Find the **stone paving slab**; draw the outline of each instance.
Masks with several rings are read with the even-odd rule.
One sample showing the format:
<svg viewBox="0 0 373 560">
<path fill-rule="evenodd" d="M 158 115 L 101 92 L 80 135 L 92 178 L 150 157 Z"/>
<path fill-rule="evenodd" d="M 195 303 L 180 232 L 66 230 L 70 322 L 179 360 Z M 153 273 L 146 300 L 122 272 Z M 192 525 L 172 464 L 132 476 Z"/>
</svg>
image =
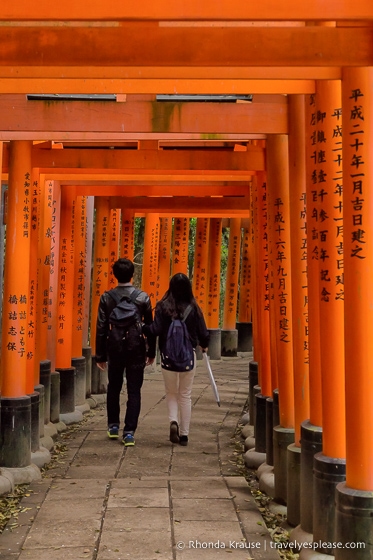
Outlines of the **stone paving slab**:
<svg viewBox="0 0 373 560">
<path fill-rule="evenodd" d="M 237 560 L 280 560 L 277 551 L 271 548 L 271 539 L 241 471 L 237 466 L 234 434 L 248 396 L 248 364 L 249 356 L 212 363 L 220 394 L 221 407 L 217 407 L 203 363 L 197 363 L 198 374 L 192 390 L 193 409 L 189 445 L 185 447 L 169 443 L 169 428 L 162 375 L 158 369 L 145 375 L 142 397 L 142 409 L 134 448 L 125 448 L 120 442 L 107 439 L 106 411 L 99 407 L 79 426 L 66 436 L 68 450 L 41 481 L 30 484 L 30 495 L 21 501 L 27 510 L 19 517 L 19 524 L 12 532 L 8 527 L 0 537 L 0 560 L 76 560 L 83 558 L 90 560 L 212 560 L 218 558 Z M 126 396 L 123 392 L 121 399 L 123 413 Z M 251 542 L 258 548 L 252 549 L 244 545 Z"/>
<path fill-rule="evenodd" d="M 153 487 L 151 492 L 144 492 L 144 488 L 128 487 L 122 488 L 116 484 L 114 488 L 112 486 L 108 500 L 108 508 L 119 507 L 135 507 L 139 508 L 146 507 L 169 508 L 168 489 L 166 488 L 155 488 Z"/>
<path fill-rule="evenodd" d="M 62 505 L 59 501 L 45 502 L 39 512 L 23 545 L 24 549 L 42 547 L 47 545 L 51 547 L 74 546 L 94 546 L 101 526 L 103 499 L 80 499 L 77 501 L 71 500 L 67 509 L 65 501 Z"/>
<path fill-rule="evenodd" d="M 227 487 L 224 481 L 221 477 L 212 477 L 210 478 L 200 478 L 197 480 L 191 480 L 181 481 L 173 480 L 171 483 L 171 495 L 173 499 L 188 498 L 227 498 Z"/>
<path fill-rule="evenodd" d="M 21 552 L 18 560 L 71 560 L 90 559 L 93 557 L 95 549 L 93 547 L 73 546 L 75 547 L 65 546 L 50 548 L 38 548 L 31 550 L 28 549 Z M 4 560 L 2 556 L 0 560 Z M 10 556 L 9 560 L 13 560 Z"/>
<path fill-rule="evenodd" d="M 89 479 L 89 480 L 82 479 L 82 480 L 59 479 L 57 480 L 53 480 L 48 493 L 45 499 L 47 503 L 53 501 L 59 501 L 57 502 L 65 501 L 69 502 L 71 500 L 79 501 L 81 499 L 99 499 L 104 500 L 107 489 L 107 484 L 106 480 Z"/>
<path fill-rule="evenodd" d="M 177 560 L 186 558 L 190 559 L 192 558 L 200 560 L 210 560 L 220 556 L 234 560 L 247 560 L 248 554 L 239 550 L 235 550 L 234 553 L 227 555 L 227 550 L 232 551 L 229 547 L 229 542 L 241 542 L 243 535 L 237 522 L 232 520 L 221 521 L 215 520 L 207 520 L 203 521 L 194 521 L 182 522 L 174 526 L 176 546 L 176 556 Z M 212 543 L 221 543 L 225 548 L 214 547 Z"/>
</svg>

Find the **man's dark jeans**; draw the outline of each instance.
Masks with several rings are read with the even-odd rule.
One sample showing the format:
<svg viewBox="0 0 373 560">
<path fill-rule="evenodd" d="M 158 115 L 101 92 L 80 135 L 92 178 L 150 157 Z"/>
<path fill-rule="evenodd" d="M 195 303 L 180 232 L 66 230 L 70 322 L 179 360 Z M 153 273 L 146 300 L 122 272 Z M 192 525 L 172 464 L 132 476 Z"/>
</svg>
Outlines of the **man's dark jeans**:
<svg viewBox="0 0 373 560">
<path fill-rule="evenodd" d="M 139 357 L 135 363 L 131 360 L 124 357 L 117 357 L 111 360 L 109 355 L 108 368 L 107 409 L 108 425 L 116 425 L 120 426 L 120 393 L 122 388 L 125 371 L 127 394 L 127 404 L 124 422 L 124 432 L 135 432 L 138 424 L 138 420 L 141 408 L 141 390 L 143 383 L 144 376 L 145 358 L 144 356 Z"/>
</svg>

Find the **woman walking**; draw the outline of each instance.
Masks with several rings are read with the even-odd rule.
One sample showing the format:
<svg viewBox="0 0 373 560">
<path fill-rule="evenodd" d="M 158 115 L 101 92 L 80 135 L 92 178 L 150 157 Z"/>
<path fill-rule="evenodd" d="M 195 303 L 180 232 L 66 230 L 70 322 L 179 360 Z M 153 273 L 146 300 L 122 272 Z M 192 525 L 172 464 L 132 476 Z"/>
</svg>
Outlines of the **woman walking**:
<svg viewBox="0 0 373 560">
<path fill-rule="evenodd" d="M 207 330 L 203 314 L 194 297 L 190 280 L 185 274 L 177 273 L 171 278 L 168 290 L 156 306 L 154 322 L 150 325 L 143 325 L 144 335 L 151 334 L 159 337 L 159 347 L 161 355 L 164 354 L 168 331 L 172 321 L 176 319 L 182 319 L 185 313 L 185 322 L 194 351 L 198 343 L 204 353 L 207 349 L 209 340 L 209 334 Z M 162 372 L 164 380 L 170 425 L 170 441 L 184 446 L 188 445 L 188 439 L 191 416 L 191 394 L 196 367 L 196 358 L 194 352 L 194 363 L 192 368 L 182 372 L 171 371 L 162 367 Z"/>
</svg>

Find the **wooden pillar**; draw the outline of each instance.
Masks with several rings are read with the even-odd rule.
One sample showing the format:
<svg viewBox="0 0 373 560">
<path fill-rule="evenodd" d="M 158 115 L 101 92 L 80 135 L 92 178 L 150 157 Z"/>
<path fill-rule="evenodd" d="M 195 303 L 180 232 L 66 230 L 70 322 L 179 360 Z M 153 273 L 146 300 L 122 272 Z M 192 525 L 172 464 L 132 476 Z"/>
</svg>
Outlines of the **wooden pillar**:
<svg viewBox="0 0 373 560">
<path fill-rule="evenodd" d="M 252 297 L 251 290 L 252 260 L 253 248 L 251 244 L 251 234 L 250 227 L 244 227 L 242 233 L 241 267 L 240 269 L 239 288 L 238 317 L 236 326 L 238 333 L 238 343 L 237 350 L 243 352 L 252 352 Z"/>
<path fill-rule="evenodd" d="M 172 218 L 165 217 L 160 219 L 160 231 L 159 248 L 158 265 L 157 288 L 157 295 L 156 300 L 159 301 L 168 289 L 170 277 L 171 255 L 172 222 Z"/>
<path fill-rule="evenodd" d="M 89 195 L 86 199 L 86 213 L 85 236 L 85 253 L 86 257 L 85 268 L 85 289 L 84 310 L 83 333 L 83 347 L 89 347 L 89 333 L 91 296 L 90 298 L 91 290 L 91 286 L 92 250 L 93 233 L 94 211 L 94 197 Z"/>
<path fill-rule="evenodd" d="M 288 482 L 287 505 L 289 523 L 294 526 L 300 524 L 301 432 L 301 424 L 309 419 L 309 373 L 308 328 L 307 271 L 307 240 L 306 217 L 306 180 L 305 157 L 305 103 L 304 96 L 298 95 L 292 95 L 288 97 L 289 122 L 289 166 L 290 200 L 291 265 L 292 287 L 293 356 L 294 370 L 294 396 L 295 406 L 294 413 L 295 431 L 294 444 L 288 446 Z"/>
<path fill-rule="evenodd" d="M 38 261 L 38 280 L 37 303 L 37 326 L 36 333 L 37 341 L 36 346 L 38 350 L 38 358 L 40 362 L 47 359 L 48 318 L 49 302 L 50 270 L 51 237 L 52 217 L 53 185 L 53 181 L 40 180 L 41 196 L 41 202 L 39 226 L 38 251 L 39 258 Z"/>
<path fill-rule="evenodd" d="M 252 253 L 253 249 L 252 244 L 250 227 L 245 227 L 243 230 L 242 244 L 241 259 L 241 267 L 239 287 L 239 300 L 238 321 L 242 323 L 247 323 L 252 321 L 252 296 L 251 292 L 252 288 L 251 282 L 252 276 Z"/>
<path fill-rule="evenodd" d="M 292 309 L 291 248 L 290 221 L 288 138 L 284 135 L 275 135 L 267 138 L 267 156 L 268 204 L 270 220 L 270 231 L 273 272 L 273 284 L 276 351 L 278 368 L 279 415 L 280 425 L 274 428 L 273 437 L 275 484 L 275 497 L 288 502 L 287 447 L 294 442 L 294 383 L 293 360 Z"/>
<path fill-rule="evenodd" d="M 291 251 L 292 299 L 293 345 L 294 380 L 295 414 L 295 446 L 300 447 L 300 435 L 302 422 L 309 419 L 309 361 L 308 338 L 308 306 L 307 283 L 307 240 L 306 217 L 306 180 L 305 157 L 305 103 L 304 96 L 291 95 L 289 99 L 289 169 L 290 191 L 290 217 Z"/>
<path fill-rule="evenodd" d="M 209 329 L 219 329 L 220 290 L 220 278 L 221 256 L 222 221 L 221 218 L 210 218 L 209 237 L 209 278 L 208 283 L 209 287 L 208 294 L 207 303 L 206 324 Z"/>
<path fill-rule="evenodd" d="M 323 431 L 323 455 L 335 458 L 345 458 L 345 414 L 344 343 L 344 291 L 343 238 L 342 171 L 342 136 L 340 132 L 342 128 L 341 85 L 339 81 L 318 81 L 316 102 L 317 106 L 317 161 L 319 165 L 318 179 L 315 189 L 318 200 L 319 283 L 320 333 L 320 351 Z"/>
<path fill-rule="evenodd" d="M 75 192 L 72 187 L 66 187 L 61 194 L 61 216 L 59 254 L 58 275 L 58 290 L 57 294 L 58 310 L 56 338 L 56 368 L 71 368 L 72 350 L 73 318 L 74 268 L 74 247 L 75 225 L 75 209 L 76 203 Z"/>
<path fill-rule="evenodd" d="M 5 216 L 5 197 L 7 196 L 5 193 L 5 183 L 3 186 L 2 179 L 2 170 L 4 142 L 0 141 L 0 252 L 0 278 L 3 278 L 4 262 L 4 250 L 5 226 L 4 222 Z M 0 305 L 0 341 L 1 339 L 2 309 Z M 1 341 L 0 343 L 0 353 L 1 351 Z M 1 373 L 0 378 L 1 380 Z"/>
<path fill-rule="evenodd" d="M 59 254 L 60 248 L 61 206 L 61 188 L 59 182 L 53 180 L 52 195 L 50 242 L 50 249 L 49 288 L 48 295 L 49 299 L 48 304 L 48 331 L 47 352 L 48 358 L 51 362 L 51 369 L 54 370 L 56 366 L 56 349 L 57 327 L 58 315 L 59 311 L 58 306 L 58 296 L 59 264 L 60 258 Z"/>
<path fill-rule="evenodd" d="M 28 322 L 29 280 L 30 236 L 31 176 L 31 155 L 32 141 L 11 141 L 9 152 L 9 174 L 7 220 L 7 236 L 5 256 L 3 299 L 2 348 L 2 384 L 1 389 L 2 397 L 20 397 L 26 394 L 26 364 L 27 360 L 26 345 Z"/>
<path fill-rule="evenodd" d="M 241 218 L 230 218 L 230 226 L 227 269 L 226 278 L 226 288 L 224 302 L 223 329 L 228 330 L 235 330 L 236 324 L 238 287 L 238 283 L 240 263 L 241 235 Z"/>
<path fill-rule="evenodd" d="M 258 222 L 258 176 L 253 176 L 250 194 L 250 204 L 252 220 L 251 221 L 251 237 L 253 249 L 253 276 L 254 280 L 253 285 L 253 360 L 258 364 L 260 359 L 259 357 L 260 353 L 259 334 L 259 292 L 258 269 L 258 265 L 259 251 L 258 247 L 259 243 Z"/>
<path fill-rule="evenodd" d="M 39 384 L 40 371 L 39 364 L 39 350 L 36 344 L 37 318 L 37 310 L 38 274 L 38 261 L 39 257 L 38 252 L 39 218 L 40 210 L 41 196 L 39 180 L 39 169 L 33 169 L 31 177 L 30 200 L 30 253 L 29 294 L 28 323 L 27 336 L 27 394 L 31 394 L 34 390 L 34 387 Z"/>
<path fill-rule="evenodd" d="M 120 250 L 120 256 L 123 258 L 127 258 L 133 262 L 134 256 L 134 220 L 135 222 L 134 211 L 131 209 L 121 209 L 121 227 Z"/>
<path fill-rule="evenodd" d="M 145 219 L 144 251 L 142 277 L 142 289 L 149 294 L 153 309 L 157 303 L 156 302 L 158 267 L 159 237 L 159 233 L 160 227 L 158 214 L 152 214 L 146 214 Z"/>
<path fill-rule="evenodd" d="M 268 397 L 276 387 L 272 386 L 271 369 L 270 334 L 270 306 L 269 287 L 270 281 L 269 258 L 269 228 L 268 205 L 267 187 L 266 178 L 264 173 L 259 173 L 256 178 L 257 186 L 257 238 L 258 242 L 257 251 L 257 294 L 258 298 L 257 302 L 258 338 L 259 349 L 258 354 L 258 374 L 259 384 L 261 388 L 261 394 Z"/>
<path fill-rule="evenodd" d="M 118 260 L 119 251 L 120 229 L 120 209 L 111 209 L 109 219 L 108 237 L 109 247 L 109 259 L 108 280 L 107 289 L 109 290 L 113 288 L 118 284 L 114 276 L 112 269 L 113 264 Z"/>
<path fill-rule="evenodd" d="M 172 256 L 172 275 L 180 272 L 188 275 L 188 255 L 189 233 L 189 218 L 181 217 L 176 217 L 174 220 L 173 245 Z"/>
<path fill-rule="evenodd" d="M 306 96 L 305 104 L 306 108 L 306 189 L 307 213 L 307 260 L 308 282 L 308 332 L 309 366 L 310 404 L 310 423 L 315 426 L 322 427 L 322 405 L 320 339 L 320 319 L 319 308 L 320 304 L 319 291 L 319 266 L 318 214 L 318 200 L 315 196 L 315 186 L 317 182 L 318 171 L 316 150 L 317 142 L 316 120 L 317 116 L 316 99 L 315 95 Z"/>
<path fill-rule="evenodd" d="M 11 141 L 9 151 L 9 168 L 7 222 L 4 272 L 1 368 L 2 374 L 1 378 L 0 467 L 20 468 L 29 466 L 31 461 L 31 443 L 35 450 L 39 434 L 39 412 L 35 407 L 38 395 L 33 391 L 33 376 L 27 377 L 27 346 L 29 306 L 30 240 L 32 193 L 32 141 Z M 37 410 L 37 418 L 31 415 L 31 406 L 34 412 Z"/>
<path fill-rule="evenodd" d="M 209 218 L 197 218 L 197 223 L 195 239 L 194 269 L 193 276 L 193 292 L 197 302 L 204 313 L 205 313 L 206 309 L 208 289 L 208 269 L 209 263 L 208 254 L 209 222 Z"/>
<path fill-rule="evenodd" d="M 373 329 L 373 295 L 372 288 L 373 266 L 373 162 L 372 158 L 373 132 L 372 122 L 373 114 L 373 68 L 350 68 L 344 70 L 342 83 L 344 184 L 343 188 L 344 230 L 344 265 L 345 317 L 346 432 L 346 485 L 350 488 L 369 492 L 373 492 L 373 355 L 372 351 Z"/>
<path fill-rule="evenodd" d="M 208 242 L 209 252 L 208 291 L 205 316 L 206 320 L 206 324 L 210 334 L 209 348 L 208 350 L 209 356 L 213 359 L 220 359 L 222 344 L 220 324 L 220 301 L 221 279 L 221 251 L 222 229 L 222 222 L 221 218 L 213 218 L 209 220 L 209 238 Z"/>
<path fill-rule="evenodd" d="M 84 305 L 86 294 L 86 280 L 85 276 L 86 264 L 86 220 L 87 196 L 79 196 L 76 198 L 74 252 L 74 287 L 73 302 L 72 355 L 73 359 L 82 355 L 83 341 Z"/>
<path fill-rule="evenodd" d="M 276 323 L 276 335 L 279 376 L 280 414 L 280 425 L 285 428 L 294 428 L 294 387 L 292 341 L 292 313 L 291 290 L 291 264 L 290 241 L 289 188 L 288 161 L 288 143 L 286 135 L 276 135 L 267 139 L 267 165 L 268 193 L 271 221 L 271 229 L 274 267 L 274 304 Z"/>
<path fill-rule="evenodd" d="M 91 310 L 91 340 L 92 354 L 95 354 L 95 344 L 97 316 L 99 301 L 102 294 L 107 288 L 109 269 L 109 257 L 108 252 L 109 248 L 108 244 L 109 238 L 108 228 L 110 211 L 109 208 L 109 199 L 104 197 L 97 197 L 95 200 L 95 208 L 96 218 L 95 223 L 94 246 L 93 275 Z"/>
<path fill-rule="evenodd" d="M 241 218 L 230 218 L 230 226 L 226 280 L 224 300 L 222 339 L 222 356 L 233 356 L 237 355 L 238 337 L 238 333 L 236 327 L 238 299 L 238 285 L 240 262 L 241 236 Z"/>
</svg>

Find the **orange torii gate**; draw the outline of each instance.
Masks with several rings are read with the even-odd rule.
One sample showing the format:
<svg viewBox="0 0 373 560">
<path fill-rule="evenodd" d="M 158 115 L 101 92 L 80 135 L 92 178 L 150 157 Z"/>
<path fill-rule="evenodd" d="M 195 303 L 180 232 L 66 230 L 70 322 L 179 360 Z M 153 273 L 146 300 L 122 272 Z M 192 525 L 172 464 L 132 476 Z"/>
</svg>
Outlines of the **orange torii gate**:
<svg viewBox="0 0 373 560">
<path fill-rule="evenodd" d="M 324 506 L 314 508 L 304 492 L 312 488 L 313 449 L 302 442 L 300 471 L 309 475 L 303 484 L 300 476 L 301 520 L 292 509 L 292 520 L 311 534 L 309 519 L 314 517 L 317 529 L 327 524 L 327 534 L 344 544 L 362 539 L 366 547 L 353 552 L 358 560 L 371 556 L 372 470 L 372 356 L 370 346 L 373 320 L 369 284 L 370 272 L 371 216 L 370 123 L 373 55 L 371 50 L 373 7 L 369 0 L 337 2 L 312 0 L 305 5 L 293 0 L 244 5 L 236 0 L 196 2 L 181 5 L 165 0 L 128 7 L 111 0 L 88 6 L 70 0 L 53 8 L 44 0 L 32 7 L 26 0 L 11 3 L 6 0 L 0 5 L 0 19 L 8 22 L 0 30 L 0 44 L 6 45 L 0 68 L 0 140 L 45 141 L 36 148 L 27 143 L 27 156 L 34 182 L 35 169 L 56 185 L 55 208 L 58 212 L 58 182 L 62 193 L 70 187 L 98 186 L 105 197 L 104 186 L 124 187 L 109 199 L 116 209 L 122 193 L 132 184 L 149 199 L 136 208 L 136 195 L 126 195 L 125 204 L 142 215 L 159 213 L 160 219 L 171 215 L 209 217 L 217 221 L 223 206 L 232 218 L 239 219 L 250 210 L 250 194 L 232 194 L 235 187 L 245 186 L 249 172 L 266 172 L 265 165 L 257 166 L 261 156 L 246 142 L 271 135 L 268 152 L 271 169 L 268 176 L 269 222 L 277 228 L 268 234 L 274 252 L 285 246 L 297 239 L 304 247 L 286 254 L 282 279 L 273 264 L 268 279 L 274 279 L 268 293 L 276 299 L 276 306 L 269 304 L 270 338 L 263 343 L 254 331 L 255 358 L 271 353 L 272 362 L 278 364 L 280 411 L 286 429 L 291 430 L 291 402 L 294 396 L 295 433 L 299 433 L 299 422 L 315 436 L 323 452 L 316 465 L 329 481 L 318 495 L 326 496 Z M 328 211 L 318 203 L 324 184 L 335 172 L 331 163 L 337 148 L 344 166 L 344 255 L 345 275 L 335 273 L 320 262 L 341 266 L 343 246 L 332 247 L 323 221 Z M 307 240 L 294 233 L 295 213 L 286 224 L 286 238 L 282 238 L 282 213 L 270 214 L 294 192 L 292 181 L 303 182 L 291 172 L 302 158 L 306 172 L 306 200 Z M 125 150 L 124 142 L 164 142 L 183 142 L 200 141 L 199 150 L 222 147 L 227 140 L 245 146 L 250 164 L 241 169 L 239 152 L 197 155 L 191 151 L 173 157 L 171 150 Z M 340 82 L 342 93 L 341 105 L 344 127 L 342 151 L 330 142 L 329 128 L 322 125 L 330 106 L 320 81 Z M 159 93 L 253 94 L 253 102 L 234 103 L 230 110 L 214 103 L 161 104 L 153 96 Z M 65 105 L 25 100 L 21 93 L 115 94 L 115 101 L 95 111 L 92 101 L 85 103 L 84 115 L 76 101 L 71 101 L 71 119 Z M 306 94 L 305 126 L 295 133 L 307 139 L 307 146 L 283 169 L 276 159 L 281 136 L 293 134 L 293 121 L 301 117 Z M 318 331 L 325 333 L 337 318 L 327 301 L 328 278 L 337 278 L 342 290 L 337 292 L 345 320 L 344 334 L 333 337 L 333 344 L 320 344 Z M 282 344 L 292 331 L 293 359 L 302 360 L 302 347 L 309 352 L 309 393 L 310 397 L 309 420 L 306 409 L 296 409 L 308 364 L 302 362 L 302 373 L 290 367 L 291 353 L 273 344 L 274 337 Z M 342 336 L 345 344 L 343 371 L 332 369 L 333 384 L 319 374 L 326 370 Z M 80 148 L 83 141 L 103 142 L 112 149 L 98 155 L 95 168 L 84 165 L 91 158 Z M 295 279 L 305 274 L 298 265 L 307 249 L 309 294 L 293 287 Z M 214 187 L 228 188 L 219 195 L 195 196 L 200 204 L 185 196 L 185 190 L 193 184 L 197 191 Z M 336 487 L 337 507 L 333 510 L 337 478 L 330 480 L 329 468 L 341 467 L 339 480 L 343 480 L 343 450 L 343 439 L 346 444 L 346 480 Z M 293 303 L 303 298 L 308 321 L 299 337 L 293 333 L 302 312 Z M 17 176 L 23 171 L 11 167 L 9 201 L 18 193 Z M 339 390 L 332 396 L 343 426 L 336 426 L 328 400 L 335 383 Z M 349 549 L 341 547 L 335 551 L 337 560 L 349 558 Z M 166 190 L 151 194 L 151 189 L 175 187 L 168 202 Z M 91 22 L 119 22 L 117 26 L 91 26 Z M 12 278 L 12 266 L 6 258 L 5 277 Z M 285 472 L 286 464 L 276 461 L 275 470 Z M 4 173 L 8 171 L 8 150 L 4 152 Z M 292 94 L 300 104 L 295 111 L 291 106 Z M 275 181 L 279 171 L 281 175 L 281 194 Z M 343 372 L 346 378 L 347 392 L 340 385 Z M 295 489 L 298 479 L 296 475 L 287 486 Z M 64 26 L 49 25 L 51 21 L 66 21 Z M 291 285 L 291 303 L 289 293 L 279 289 Z M 13 397 L 6 397 L 5 406 L 11 406 Z M 162 169 L 168 156 L 173 163 Z M 321 439 L 325 422 L 325 447 Z M 333 210 L 343 207 L 340 199 Z M 290 183 L 283 179 L 289 171 Z"/>
</svg>

